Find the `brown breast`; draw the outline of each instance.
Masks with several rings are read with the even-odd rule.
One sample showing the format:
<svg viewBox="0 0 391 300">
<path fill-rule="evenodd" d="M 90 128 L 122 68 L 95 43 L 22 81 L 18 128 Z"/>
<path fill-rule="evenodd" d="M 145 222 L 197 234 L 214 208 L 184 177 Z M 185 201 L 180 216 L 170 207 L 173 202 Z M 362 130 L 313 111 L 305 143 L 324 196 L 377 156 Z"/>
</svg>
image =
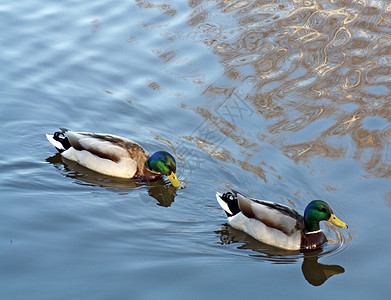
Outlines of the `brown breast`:
<svg viewBox="0 0 391 300">
<path fill-rule="evenodd" d="M 310 233 L 304 233 L 303 231 L 301 238 L 301 250 L 312 250 L 318 248 L 326 242 L 327 242 L 327 238 L 326 237 L 322 231 L 316 231 L 318 232 Z"/>
</svg>

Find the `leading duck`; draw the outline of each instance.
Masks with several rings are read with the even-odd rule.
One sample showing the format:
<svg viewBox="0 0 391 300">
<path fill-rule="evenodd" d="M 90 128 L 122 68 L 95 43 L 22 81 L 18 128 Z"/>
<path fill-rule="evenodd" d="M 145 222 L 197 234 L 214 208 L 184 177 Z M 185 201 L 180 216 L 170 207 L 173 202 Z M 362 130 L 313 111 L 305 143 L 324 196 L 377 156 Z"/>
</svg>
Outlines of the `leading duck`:
<svg viewBox="0 0 391 300">
<path fill-rule="evenodd" d="M 246 197 L 237 192 L 230 192 L 222 194 L 217 193 L 216 196 L 218 202 L 225 211 L 228 217 L 228 222 L 232 227 L 245 232 L 260 241 L 273 246 L 288 250 L 306 250 L 317 249 L 327 242 L 327 238 L 321 230 L 319 224 L 320 220 L 325 220 L 341 228 L 348 228 L 347 224 L 337 218 L 328 204 L 320 200 L 315 200 L 309 203 L 305 209 L 304 213 L 304 217 L 292 208 L 277 203 L 249 198 Z"/>
<path fill-rule="evenodd" d="M 83 132 L 74 132 L 63 129 L 51 135 L 46 134 L 47 139 L 61 154 L 66 159 L 77 162 L 81 165 L 96 172 L 111 176 L 123 178 L 137 178 L 149 180 L 155 180 L 164 175 L 168 176 L 171 183 L 176 189 L 182 186 L 176 175 L 176 162 L 174 158 L 170 153 L 163 151 L 159 151 L 150 156 L 140 145 L 133 141 L 126 138 L 114 135 Z"/>
</svg>

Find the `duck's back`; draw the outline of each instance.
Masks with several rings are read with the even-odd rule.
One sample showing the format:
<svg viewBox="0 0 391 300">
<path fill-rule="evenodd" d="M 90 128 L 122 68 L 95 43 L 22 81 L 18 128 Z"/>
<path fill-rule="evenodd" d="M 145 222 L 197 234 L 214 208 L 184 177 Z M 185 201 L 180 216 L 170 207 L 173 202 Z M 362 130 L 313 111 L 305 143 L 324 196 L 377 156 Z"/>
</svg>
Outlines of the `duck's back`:
<svg viewBox="0 0 391 300">
<path fill-rule="evenodd" d="M 112 176 L 126 178 L 133 178 L 145 168 L 145 162 L 149 155 L 140 145 L 126 138 L 108 134 L 100 134 L 84 132 L 77 132 L 67 131 L 66 135 L 71 147 L 61 154 L 66 158 L 76 162 L 90 169 L 100 173 Z"/>
<path fill-rule="evenodd" d="M 277 203 L 268 201 L 249 198 L 244 196 L 240 194 L 237 194 L 238 204 L 240 210 L 245 216 L 249 218 L 253 218 L 263 223 L 269 227 L 281 231 L 288 236 L 292 234 L 298 230 L 302 230 L 304 227 L 304 220 L 302 216 L 295 210 L 287 206 Z"/>
</svg>

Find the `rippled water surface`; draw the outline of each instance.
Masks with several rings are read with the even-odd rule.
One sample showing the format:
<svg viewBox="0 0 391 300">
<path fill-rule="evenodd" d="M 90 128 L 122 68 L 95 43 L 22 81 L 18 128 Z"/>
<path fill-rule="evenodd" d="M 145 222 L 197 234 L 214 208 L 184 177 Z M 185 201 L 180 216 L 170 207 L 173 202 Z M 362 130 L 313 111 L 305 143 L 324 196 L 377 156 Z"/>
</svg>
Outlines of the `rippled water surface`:
<svg viewBox="0 0 391 300">
<path fill-rule="evenodd" d="M 0 221 L 0 294 L 2 299 L 236 299 L 244 297 L 262 299 L 310 298 L 325 299 L 388 299 L 391 290 L 389 286 L 391 206 L 390 176 L 391 94 L 391 6 L 389 1 L 272 1 L 59 1 L 22 1 L 0 1 L 1 51 L 0 111 L 2 127 L 0 161 L 1 200 Z M 321 251 L 305 253 L 282 251 L 256 241 L 227 225 L 225 215 L 215 200 L 215 192 L 234 188 L 254 197 L 278 201 L 302 211 L 310 200 L 322 199 L 328 202 L 336 214 L 350 226 L 347 230 L 321 224 L 330 242 Z M 54 132 L 59 126 L 81 131 L 112 133 L 130 138 L 140 143 L 150 152 L 166 149 L 177 156 L 179 178 L 188 184 L 186 189 L 175 191 L 166 179 L 151 183 L 123 180 L 97 174 L 63 159 L 46 140 L 44 134 Z"/>
</svg>

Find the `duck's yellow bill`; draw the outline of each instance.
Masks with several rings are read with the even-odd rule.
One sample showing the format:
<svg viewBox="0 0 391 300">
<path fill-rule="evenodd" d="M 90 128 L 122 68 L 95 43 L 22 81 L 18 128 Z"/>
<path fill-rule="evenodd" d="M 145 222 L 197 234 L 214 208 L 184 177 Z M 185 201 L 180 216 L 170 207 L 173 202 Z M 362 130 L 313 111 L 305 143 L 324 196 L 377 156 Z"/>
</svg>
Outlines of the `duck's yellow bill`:
<svg viewBox="0 0 391 300">
<path fill-rule="evenodd" d="M 175 188 L 179 188 L 181 185 L 180 181 L 178 180 L 177 176 L 173 171 L 168 177 L 170 181 Z"/>
<path fill-rule="evenodd" d="M 346 228 L 344 229 L 348 228 L 348 225 L 339 219 L 333 214 L 331 214 L 331 216 L 327 221 L 341 228 Z"/>
</svg>

